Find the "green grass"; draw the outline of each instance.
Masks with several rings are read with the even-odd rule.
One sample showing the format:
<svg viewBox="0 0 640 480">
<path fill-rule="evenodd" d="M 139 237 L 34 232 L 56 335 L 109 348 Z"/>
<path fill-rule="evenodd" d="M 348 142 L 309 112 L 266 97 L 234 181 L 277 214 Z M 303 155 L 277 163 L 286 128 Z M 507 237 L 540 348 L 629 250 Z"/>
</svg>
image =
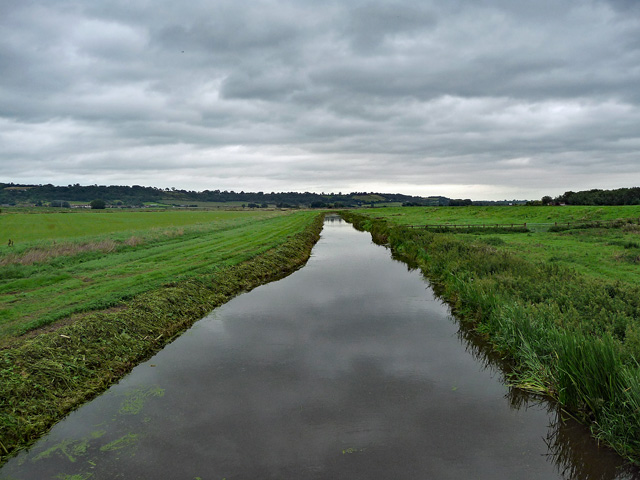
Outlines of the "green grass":
<svg viewBox="0 0 640 480">
<path fill-rule="evenodd" d="M 637 262 L 617 258 L 622 253 L 633 259 L 637 255 L 638 233 L 635 226 L 577 229 L 560 232 L 506 233 L 480 230 L 476 233 L 441 233 L 402 226 L 424 219 L 425 208 L 404 209 L 405 215 L 371 215 L 370 210 L 343 212 L 343 216 L 359 228 L 370 231 L 374 240 L 390 245 L 395 255 L 422 270 L 437 291 L 450 305 L 458 318 L 476 332 L 486 338 L 496 351 L 513 362 L 510 384 L 556 398 L 564 408 L 589 426 L 596 437 L 614 448 L 622 455 L 640 464 L 640 292 Z M 477 216 L 505 220 L 511 207 L 479 208 Z M 620 217 L 619 208 L 584 207 L 593 209 L 591 218 Z M 442 208 L 439 216 L 464 220 L 464 209 Z M 522 207 L 533 211 L 562 212 L 562 208 Z M 588 211 L 581 209 L 580 215 L 590 215 Z M 475 206 L 465 212 L 471 215 Z"/>
<path fill-rule="evenodd" d="M 199 225 L 216 225 L 227 226 L 231 222 L 244 222 L 276 215 L 274 211 L 177 211 L 173 210 L 161 211 L 153 211 L 89 210 L 48 213 L 34 213 L 39 210 L 35 209 L 28 214 L 22 213 L 13 214 L 8 213 L 0 215 L 0 246 L 5 247 L 9 238 L 13 240 L 16 248 L 27 248 L 46 241 L 79 241 L 86 238 L 93 238 L 99 235 L 120 233 L 135 234 L 142 231 Z M 1 248 L 0 255 L 10 253 L 7 249 Z"/>
<path fill-rule="evenodd" d="M 378 208 L 368 209 L 362 212 L 369 216 L 384 218 L 396 224 L 407 225 L 442 224 L 446 223 L 457 224 L 471 224 L 480 225 L 484 223 L 495 223 L 508 224 L 512 223 L 543 224 L 605 220 L 614 220 L 618 218 L 640 218 L 640 206 L 604 206 L 600 207 L 584 206 L 540 207 L 518 206 L 507 206 L 491 207 L 471 206 L 469 207 L 418 207 Z"/>
<path fill-rule="evenodd" d="M 315 214 L 308 212 L 289 214 L 266 214 L 226 212 L 210 215 L 194 215 L 190 212 L 168 214 L 158 213 L 125 213 L 98 215 L 67 215 L 74 223 L 65 224 L 60 233 L 66 235 L 79 231 L 79 226 L 94 221 L 94 230 L 104 233 L 110 229 L 117 239 L 140 234 L 140 244 L 131 247 L 126 243 L 114 243 L 113 251 L 107 253 L 99 250 L 55 257 L 45 262 L 25 265 L 18 263 L 0 266 L 0 338 L 9 335 L 18 335 L 34 328 L 44 326 L 77 313 L 112 307 L 127 299 L 167 283 L 210 273 L 222 267 L 239 263 L 278 245 L 286 240 L 287 236 L 300 230 Z M 123 230 L 127 226 L 145 227 L 170 226 L 169 221 L 182 225 L 189 225 L 209 218 L 209 223 L 184 231 L 169 230 L 158 236 L 152 232 L 141 229 Z M 44 238 L 49 234 L 48 230 L 39 230 Z"/>
<path fill-rule="evenodd" d="M 5 309 L 15 316 L 4 322 L 5 345 L 0 349 L 0 465 L 18 450 L 31 444 L 67 413 L 105 389 L 213 309 L 237 294 L 288 274 L 305 263 L 322 227 L 322 215 L 314 212 L 283 212 L 275 215 L 239 217 L 222 224 L 214 223 L 214 228 L 201 227 L 189 233 L 161 237 L 147 243 L 120 247 L 109 253 L 92 252 L 56 257 L 50 262 L 27 265 L 15 264 L 1 267 L 10 271 L 23 268 L 23 278 L 8 279 L 0 298 L 12 296 L 13 302 L 6 302 Z M 63 314 L 86 310 L 94 310 L 53 326 L 54 330 L 39 331 L 39 335 L 12 336 L 20 330 Z M 117 309 L 102 310 L 102 307 L 116 303 Z M 19 312 L 30 311 L 27 319 Z M 25 303 L 23 296 L 32 299 Z"/>
<path fill-rule="evenodd" d="M 396 225 L 457 224 L 513 224 L 527 223 L 530 231 L 521 233 L 504 230 L 478 229 L 469 234 L 465 229 L 451 230 L 460 239 L 471 242 L 480 241 L 512 253 L 533 262 L 552 263 L 575 269 L 581 273 L 605 280 L 640 283 L 640 225 L 629 224 L 621 228 L 578 228 L 554 232 L 549 230 L 548 225 L 554 223 L 603 221 L 624 218 L 640 219 L 640 206 L 613 206 L 593 207 L 585 206 L 541 207 L 513 206 L 509 207 L 473 207 L 407 207 L 396 209 L 363 209 L 358 212 L 368 217 L 382 219 Z M 547 223 L 547 228 L 541 228 L 540 223 Z"/>
</svg>

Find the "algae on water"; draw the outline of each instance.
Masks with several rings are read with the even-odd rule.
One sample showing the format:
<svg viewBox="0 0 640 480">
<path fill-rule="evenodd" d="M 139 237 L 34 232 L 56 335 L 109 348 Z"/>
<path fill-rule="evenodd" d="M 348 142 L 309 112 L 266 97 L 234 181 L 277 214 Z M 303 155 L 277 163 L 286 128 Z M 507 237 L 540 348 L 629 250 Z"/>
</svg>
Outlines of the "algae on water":
<svg viewBox="0 0 640 480">
<path fill-rule="evenodd" d="M 123 436 L 116 440 L 105 445 L 100 448 L 100 451 L 104 452 L 111 451 L 120 450 L 124 448 L 133 447 L 137 445 L 139 438 L 138 434 L 129 433 Z"/>
<path fill-rule="evenodd" d="M 153 386 L 149 387 L 145 387 L 127 393 L 125 399 L 121 404 L 119 411 L 120 414 L 125 415 L 136 415 L 141 412 L 147 399 L 154 397 L 160 397 L 164 396 L 165 390 L 157 386 Z"/>
</svg>

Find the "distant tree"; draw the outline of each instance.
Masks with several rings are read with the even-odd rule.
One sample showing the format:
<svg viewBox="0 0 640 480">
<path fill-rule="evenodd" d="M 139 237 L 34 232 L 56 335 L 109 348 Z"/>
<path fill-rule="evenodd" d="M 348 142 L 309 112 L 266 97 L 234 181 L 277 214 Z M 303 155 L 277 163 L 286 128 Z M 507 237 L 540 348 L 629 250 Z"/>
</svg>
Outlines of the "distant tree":
<svg viewBox="0 0 640 480">
<path fill-rule="evenodd" d="M 451 199 L 449 203 L 449 206 L 470 206 L 473 204 L 472 200 L 468 199 Z"/>
<path fill-rule="evenodd" d="M 90 202 L 90 205 L 91 209 L 104 209 L 106 208 L 106 204 L 104 200 L 100 199 L 95 199 Z"/>
<path fill-rule="evenodd" d="M 544 205 L 548 205 L 552 203 L 553 201 L 552 197 L 550 196 L 543 196 L 541 200 L 541 203 Z"/>
</svg>

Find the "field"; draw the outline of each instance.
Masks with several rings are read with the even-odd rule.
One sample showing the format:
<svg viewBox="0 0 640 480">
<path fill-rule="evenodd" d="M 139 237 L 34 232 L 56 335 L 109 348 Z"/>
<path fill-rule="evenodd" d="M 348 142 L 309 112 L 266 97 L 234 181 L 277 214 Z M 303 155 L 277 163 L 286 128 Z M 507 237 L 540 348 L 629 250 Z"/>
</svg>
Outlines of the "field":
<svg viewBox="0 0 640 480">
<path fill-rule="evenodd" d="M 375 240 L 389 245 L 396 256 L 421 270 L 460 320 L 471 330 L 485 338 L 501 356 L 512 361 L 509 384 L 556 399 L 565 411 L 589 425 L 594 436 L 636 463 L 640 462 L 640 261 L 640 206 L 628 207 L 463 207 L 372 209 L 343 212 L 343 216 L 358 228 L 369 231 Z M 502 228 L 428 228 L 424 225 L 443 224 L 537 224 L 533 230 Z M 601 221 L 628 218 L 603 226 Z M 565 222 L 582 222 L 567 226 Z"/>
<path fill-rule="evenodd" d="M 112 307 L 125 300 L 169 282 L 176 282 L 193 276 L 212 272 L 221 266 L 236 264 L 283 242 L 288 235 L 300 230 L 310 218 L 310 213 L 255 212 L 139 212 L 3 215 L 0 219 L 1 233 L 15 242 L 13 248 L 3 245 L 0 260 L 0 338 L 21 333 L 82 312 Z"/>
<path fill-rule="evenodd" d="M 481 229 L 465 234 L 465 227 L 453 231 L 457 237 L 469 241 L 479 240 L 534 262 L 549 262 L 575 269 L 581 273 L 605 280 L 609 280 L 640 283 L 640 206 L 609 206 L 599 207 L 577 206 L 544 207 L 511 206 L 507 207 L 415 207 L 391 209 L 371 209 L 358 211 L 363 215 L 388 221 L 396 225 L 428 225 L 445 224 L 486 225 L 497 224 L 509 226 L 513 224 L 527 224 L 527 232 L 513 233 L 508 229 Z M 618 219 L 631 219 L 635 222 L 616 228 L 565 228 L 568 222 L 572 225 L 576 224 L 611 221 Z"/>
<path fill-rule="evenodd" d="M 16 451 L 29 445 L 72 409 L 101 392 L 213 309 L 239 293 L 288 274 L 305 263 L 322 227 L 322 215 L 316 212 L 255 211 L 249 212 L 186 212 L 94 212 L 38 214 L 4 214 L 0 216 L 1 234 L 14 241 L 15 246 L 2 245 L 0 268 L 0 464 Z"/>
</svg>

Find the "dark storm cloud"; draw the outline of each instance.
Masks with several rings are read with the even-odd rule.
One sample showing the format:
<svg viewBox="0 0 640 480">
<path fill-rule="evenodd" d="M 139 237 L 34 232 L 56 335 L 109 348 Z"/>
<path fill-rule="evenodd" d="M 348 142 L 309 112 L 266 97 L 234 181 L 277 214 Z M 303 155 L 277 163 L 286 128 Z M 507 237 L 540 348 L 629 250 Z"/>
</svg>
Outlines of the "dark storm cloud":
<svg viewBox="0 0 640 480">
<path fill-rule="evenodd" d="M 46 183 L 132 183 L 200 189 L 215 188 L 246 190 L 388 190 L 419 194 L 472 195 L 477 198 L 532 197 L 584 188 L 630 186 L 640 165 L 640 16 L 636 2 L 622 0 L 517 2 L 499 0 L 440 2 L 394 1 L 307 2 L 303 1 L 210 2 L 120 1 L 105 2 L 0 0 L 0 158 L 3 181 Z"/>
</svg>

